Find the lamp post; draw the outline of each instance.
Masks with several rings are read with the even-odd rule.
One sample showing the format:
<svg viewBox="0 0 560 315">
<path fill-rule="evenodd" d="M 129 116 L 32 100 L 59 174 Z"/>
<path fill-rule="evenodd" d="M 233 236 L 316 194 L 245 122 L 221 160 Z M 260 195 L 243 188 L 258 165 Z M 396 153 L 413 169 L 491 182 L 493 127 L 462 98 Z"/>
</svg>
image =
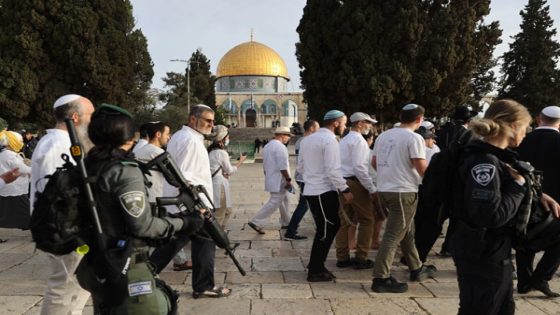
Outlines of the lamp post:
<svg viewBox="0 0 560 315">
<path fill-rule="evenodd" d="M 171 62 L 182 62 L 187 63 L 186 71 L 187 73 L 187 95 L 188 93 L 187 100 L 187 110 L 189 114 L 190 112 L 190 96 L 191 98 L 190 91 L 190 60 L 192 59 L 187 60 L 181 59 L 172 59 Z"/>
</svg>

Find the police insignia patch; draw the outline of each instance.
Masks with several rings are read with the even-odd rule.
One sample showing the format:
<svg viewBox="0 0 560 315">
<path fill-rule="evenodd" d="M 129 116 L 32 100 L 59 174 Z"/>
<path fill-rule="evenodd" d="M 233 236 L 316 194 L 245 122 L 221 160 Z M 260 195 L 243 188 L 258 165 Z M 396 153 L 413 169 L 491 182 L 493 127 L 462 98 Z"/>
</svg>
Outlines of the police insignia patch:
<svg viewBox="0 0 560 315">
<path fill-rule="evenodd" d="M 484 164 L 479 164 L 475 166 L 471 169 L 471 174 L 474 180 L 479 184 L 483 186 L 487 186 L 492 180 L 495 176 L 496 168 L 494 165 L 490 164 L 482 163 Z"/>
<path fill-rule="evenodd" d="M 131 191 L 123 194 L 118 197 L 122 206 L 130 215 L 137 218 L 141 215 L 144 210 L 145 204 L 145 194 L 140 191 Z"/>
</svg>

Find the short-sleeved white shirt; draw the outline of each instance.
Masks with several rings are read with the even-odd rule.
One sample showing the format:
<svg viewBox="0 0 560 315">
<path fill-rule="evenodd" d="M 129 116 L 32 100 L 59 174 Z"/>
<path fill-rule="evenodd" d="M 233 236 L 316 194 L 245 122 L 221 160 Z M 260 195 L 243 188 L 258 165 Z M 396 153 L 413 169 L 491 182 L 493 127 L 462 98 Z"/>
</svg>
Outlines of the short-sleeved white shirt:
<svg viewBox="0 0 560 315">
<path fill-rule="evenodd" d="M 392 128 L 380 134 L 375 143 L 373 153 L 376 158 L 377 172 L 377 189 L 381 192 L 418 192 L 418 186 L 421 182 L 421 178 L 412 163 L 411 159 L 426 159 L 425 144 L 424 139 L 418 134 L 407 128 Z"/>
</svg>

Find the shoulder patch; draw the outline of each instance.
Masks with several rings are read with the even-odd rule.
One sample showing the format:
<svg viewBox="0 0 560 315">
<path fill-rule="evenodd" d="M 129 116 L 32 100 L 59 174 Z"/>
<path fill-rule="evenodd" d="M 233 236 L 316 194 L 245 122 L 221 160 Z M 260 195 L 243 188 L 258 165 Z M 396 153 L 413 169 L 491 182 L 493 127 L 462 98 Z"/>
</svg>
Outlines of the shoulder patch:
<svg viewBox="0 0 560 315">
<path fill-rule="evenodd" d="M 486 163 L 482 163 L 475 166 L 471 169 L 471 174 L 474 180 L 479 184 L 483 186 L 487 186 L 492 180 L 494 177 L 496 172 L 496 168 L 495 165 Z"/>
<path fill-rule="evenodd" d="M 118 197 L 123 208 L 133 217 L 137 218 L 143 213 L 145 206 L 145 196 L 144 192 L 138 191 L 131 191 L 122 194 Z"/>
</svg>

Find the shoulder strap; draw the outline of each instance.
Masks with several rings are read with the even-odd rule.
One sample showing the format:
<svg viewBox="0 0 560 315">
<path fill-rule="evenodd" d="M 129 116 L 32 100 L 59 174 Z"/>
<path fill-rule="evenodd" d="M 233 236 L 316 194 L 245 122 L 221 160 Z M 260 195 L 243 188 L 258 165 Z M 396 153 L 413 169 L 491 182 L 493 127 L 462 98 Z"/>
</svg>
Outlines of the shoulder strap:
<svg viewBox="0 0 560 315">
<path fill-rule="evenodd" d="M 221 164 L 218 169 L 213 173 L 212 174 L 212 179 L 222 168 Z"/>
</svg>

